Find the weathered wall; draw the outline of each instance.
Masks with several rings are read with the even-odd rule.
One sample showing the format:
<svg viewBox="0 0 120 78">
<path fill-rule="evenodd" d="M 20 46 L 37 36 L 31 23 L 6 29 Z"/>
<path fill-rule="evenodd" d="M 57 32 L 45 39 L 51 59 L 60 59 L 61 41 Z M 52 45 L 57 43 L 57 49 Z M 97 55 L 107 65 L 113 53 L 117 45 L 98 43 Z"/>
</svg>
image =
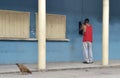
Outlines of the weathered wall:
<svg viewBox="0 0 120 78">
<path fill-rule="evenodd" d="M 68 42 L 48 42 L 47 40 L 47 62 L 63 62 L 68 61 L 66 62 L 75 61 L 82 61 L 83 58 L 82 53 L 82 35 L 81 37 L 78 33 L 78 22 L 81 21 L 83 21 L 87 16 L 90 20 L 90 22 L 93 26 L 93 39 L 94 37 L 93 44 L 93 48 L 94 60 L 101 60 L 102 56 L 102 0 L 47 0 L 47 13 L 60 14 L 66 15 L 67 21 L 67 30 L 66 34 L 68 39 L 70 39 L 70 41 Z M 25 63 L 37 63 L 37 41 L 32 41 L 34 42 L 28 41 L 0 41 L 0 64 L 10 64 L 18 62 Z M 110 0 L 110 44 L 110 59 L 120 59 L 120 54 L 119 50 L 120 43 L 120 39 L 119 35 L 120 31 L 119 32 L 120 27 L 119 24 L 120 18 L 119 14 L 120 14 L 119 8 L 120 4 L 119 6 L 120 1 L 118 0 Z M 0 0 L 0 9 L 10 10 L 25 11 L 31 12 L 31 16 L 30 31 L 31 31 L 30 36 L 33 37 L 34 37 L 35 27 L 35 14 L 37 11 L 37 0 Z"/>
</svg>

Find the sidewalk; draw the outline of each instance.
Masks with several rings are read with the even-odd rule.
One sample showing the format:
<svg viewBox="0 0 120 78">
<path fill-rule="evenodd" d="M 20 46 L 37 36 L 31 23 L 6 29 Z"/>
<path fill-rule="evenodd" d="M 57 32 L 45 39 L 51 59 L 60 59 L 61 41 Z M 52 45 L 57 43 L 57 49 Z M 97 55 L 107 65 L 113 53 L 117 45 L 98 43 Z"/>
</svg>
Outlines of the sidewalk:
<svg viewBox="0 0 120 78">
<path fill-rule="evenodd" d="M 113 67 L 120 67 L 120 60 L 112 60 L 110 61 L 108 66 L 102 66 L 101 61 L 97 61 L 92 64 L 84 64 L 80 62 L 65 62 L 51 63 L 47 63 L 47 69 L 45 70 L 49 71 L 53 71 L 64 70 L 76 69 L 74 70 L 79 69 L 85 69 L 98 68 Z M 17 66 L 15 65 L 0 65 L 0 74 L 15 73 L 19 72 L 19 70 Z M 37 64 L 23 64 L 28 67 L 31 71 L 35 72 L 39 71 L 37 69 Z"/>
</svg>

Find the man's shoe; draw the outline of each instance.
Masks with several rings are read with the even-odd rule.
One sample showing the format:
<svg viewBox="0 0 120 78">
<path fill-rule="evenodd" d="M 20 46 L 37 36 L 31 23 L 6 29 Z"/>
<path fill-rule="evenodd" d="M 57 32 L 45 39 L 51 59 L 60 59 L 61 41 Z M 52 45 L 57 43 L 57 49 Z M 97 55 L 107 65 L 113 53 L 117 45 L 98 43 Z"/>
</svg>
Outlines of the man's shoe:
<svg viewBox="0 0 120 78">
<path fill-rule="evenodd" d="M 89 62 L 84 61 L 83 63 L 85 64 L 89 64 Z"/>
<path fill-rule="evenodd" d="M 91 63 L 89 64 L 95 63 L 93 61 L 88 63 Z"/>
</svg>

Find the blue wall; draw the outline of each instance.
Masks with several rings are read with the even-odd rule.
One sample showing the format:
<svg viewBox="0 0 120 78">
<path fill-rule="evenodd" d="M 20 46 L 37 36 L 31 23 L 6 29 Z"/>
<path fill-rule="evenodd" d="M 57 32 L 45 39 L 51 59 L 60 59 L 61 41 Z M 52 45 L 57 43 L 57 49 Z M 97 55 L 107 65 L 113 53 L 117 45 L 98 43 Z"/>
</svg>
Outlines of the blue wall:
<svg viewBox="0 0 120 78">
<path fill-rule="evenodd" d="M 67 19 L 66 23 L 67 25 L 67 30 L 66 34 L 68 39 L 70 39 L 70 41 L 68 42 L 53 42 L 47 41 L 47 62 L 64 62 L 81 61 L 83 60 L 82 51 L 82 35 L 81 37 L 78 33 L 78 23 L 79 21 L 83 21 L 86 17 L 90 18 L 90 22 L 93 26 L 93 39 L 94 37 L 93 44 L 93 48 L 94 60 L 101 60 L 102 56 L 102 0 L 47 0 L 47 13 L 60 14 L 66 15 Z M 37 41 L 0 41 L 0 64 L 13 64 L 17 62 L 22 63 L 37 63 L 37 54 L 38 50 L 37 45 Z M 119 24 L 120 26 L 119 20 L 120 22 L 120 15 L 119 17 L 120 11 L 115 8 L 119 8 L 120 4 L 119 6 L 120 1 L 118 0 L 110 0 L 110 50 L 109 48 L 110 55 L 109 59 L 120 59 L 120 54 L 119 49 L 120 43 L 120 39 L 119 35 L 120 31 L 119 32 L 120 27 Z M 33 38 L 35 37 L 35 25 L 36 27 L 35 20 L 35 14 L 37 11 L 37 0 L 9 0 L 0 0 L 0 9 L 5 10 L 9 10 L 26 11 L 31 13 L 30 28 L 30 37 Z"/>
</svg>

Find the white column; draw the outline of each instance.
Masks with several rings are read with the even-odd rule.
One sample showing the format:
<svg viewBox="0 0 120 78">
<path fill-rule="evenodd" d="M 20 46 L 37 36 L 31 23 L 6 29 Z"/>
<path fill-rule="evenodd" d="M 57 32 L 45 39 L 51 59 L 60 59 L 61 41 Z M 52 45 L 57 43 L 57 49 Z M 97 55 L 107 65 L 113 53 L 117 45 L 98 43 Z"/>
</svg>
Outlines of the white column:
<svg viewBox="0 0 120 78">
<path fill-rule="evenodd" d="M 102 65 L 106 66 L 107 64 L 108 66 L 109 56 L 109 0 L 103 0 L 103 18 L 102 16 L 103 22 L 103 30 L 102 28 L 103 32 L 102 30 L 103 35 L 102 36 L 102 42 L 103 40 L 102 45 L 102 53 L 103 51 L 102 56 L 103 56 L 102 59 Z"/>
<path fill-rule="evenodd" d="M 46 0 L 38 0 L 38 69 L 41 70 L 45 70 L 46 68 Z"/>
</svg>

